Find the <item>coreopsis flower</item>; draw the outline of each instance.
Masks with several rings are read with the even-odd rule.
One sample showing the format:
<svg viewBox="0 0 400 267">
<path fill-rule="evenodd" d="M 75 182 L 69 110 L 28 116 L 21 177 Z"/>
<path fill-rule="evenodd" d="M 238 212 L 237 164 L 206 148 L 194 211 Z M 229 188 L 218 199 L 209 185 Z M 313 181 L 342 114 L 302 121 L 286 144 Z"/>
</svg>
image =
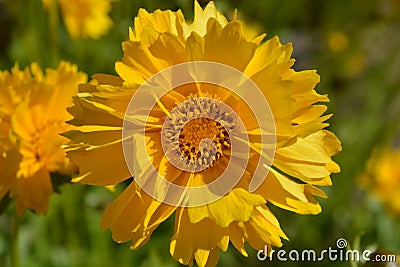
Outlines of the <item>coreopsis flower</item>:
<svg viewBox="0 0 400 267">
<path fill-rule="evenodd" d="M 400 188 L 400 149 L 393 149 L 386 148 L 382 149 L 376 149 L 367 162 L 366 168 L 362 175 L 360 175 L 359 182 L 360 186 L 370 192 L 378 198 L 386 208 L 394 214 L 400 214 L 400 202 L 399 198 Z"/>
<path fill-rule="evenodd" d="M 282 245 L 281 238 L 287 238 L 268 205 L 273 205 L 301 214 L 318 214 L 322 209 L 314 197 L 327 197 L 317 186 L 331 186 L 330 174 L 339 172 L 341 168 L 330 158 L 341 150 L 340 142 L 333 133 L 325 129 L 330 115 L 323 115 L 327 109 L 326 105 L 316 103 L 329 101 L 327 96 L 318 94 L 314 89 L 320 78 L 313 70 L 296 72 L 291 68 L 294 63 L 291 44 L 282 45 L 277 36 L 263 42 L 265 35 L 247 39 L 239 20 L 228 21 L 217 9 L 211 1 L 204 10 L 195 2 L 194 22 L 186 22 L 181 11 L 157 11 L 150 13 L 140 8 L 128 41 L 123 42 L 124 58 L 115 64 L 118 76 L 99 74 L 93 75 L 98 85 L 88 84 L 80 86 L 78 96 L 69 110 L 75 118 L 69 122 L 79 128 L 63 134 L 71 139 L 69 157 L 80 168 L 80 176 L 74 181 L 101 186 L 113 185 L 133 177 L 134 179 L 121 195 L 105 209 L 101 223 L 103 229 L 109 228 L 116 242 L 132 241 L 131 249 L 137 249 L 146 243 L 155 229 L 166 219 L 175 213 L 175 231 L 170 244 L 170 253 L 179 263 L 192 265 L 195 260 L 199 266 L 214 266 L 218 262 L 219 250 L 226 251 L 229 242 L 246 257 L 246 241 L 255 249 Z M 226 194 L 218 195 L 220 188 L 211 186 L 221 177 L 237 181 Z M 216 83 L 200 82 L 209 77 L 224 84 L 241 85 L 236 92 Z M 255 94 L 262 105 L 250 106 L 240 94 L 250 98 Z M 242 145 L 250 148 L 248 153 L 238 153 L 234 148 Z M 210 186 L 210 190 L 192 194 L 190 189 Z M 255 173 L 259 184 L 250 191 Z M 228 75 L 230 71 L 243 74 L 238 78 Z M 267 121 L 259 121 L 260 109 Z M 196 81 L 189 83 L 181 82 L 188 77 Z M 264 177 L 260 175 L 259 169 L 266 170 Z M 177 81 L 181 81 L 178 87 L 171 86 Z M 215 72 L 214 65 L 223 68 Z M 267 164 L 259 164 L 260 160 L 266 160 Z M 243 86 L 245 79 L 252 81 Z M 269 106 L 263 106 L 263 98 Z M 240 166 L 241 160 L 247 161 Z"/>
<path fill-rule="evenodd" d="M 80 37 L 97 39 L 108 32 L 113 23 L 108 14 L 111 10 L 111 0 L 43 0 L 46 8 L 50 9 L 51 5 L 56 4 L 52 1 L 56 1 L 60 8 L 64 22 L 68 31 L 72 38 L 76 39 L 76 38 Z"/>
<path fill-rule="evenodd" d="M 329 48 L 332 52 L 337 53 L 342 52 L 348 48 L 349 44 L 349 40 L 347 36 L 344 32 L 340 31 L 331 31 L 327 36 L 327 44 Z"/>
<path fill-rule="evenodd" d="M 7 195 L 12 198 L 16 198 L 17 214 L 22 215 L 26 209 L 31 209 L 40 214 L 46 213 L 48 206 L 48 200 L 53 191 L 50 173 L 55 172 L 69 174 L 77 170 L 68 159 L 62 147 L 69 140 L 58 134 L 72 128 L 64 122 L 72 117 L 65 109 L 72 104 L 72 96 L 76 94 L 78 89 L 78 84 L 87 82 L 87 75 L 77 71 L 77 66 L 66 62 L 61 62 L 57 69 L 47 69 L 44 74 L 36 63 L 22 70 L 16 64 L 10 72 L 6 71 L 0 72 L 0 150 L 2 154 L 0 158 L 0 168 L 2 175 L 0 182 L 0 199 Z"/>
</svg>

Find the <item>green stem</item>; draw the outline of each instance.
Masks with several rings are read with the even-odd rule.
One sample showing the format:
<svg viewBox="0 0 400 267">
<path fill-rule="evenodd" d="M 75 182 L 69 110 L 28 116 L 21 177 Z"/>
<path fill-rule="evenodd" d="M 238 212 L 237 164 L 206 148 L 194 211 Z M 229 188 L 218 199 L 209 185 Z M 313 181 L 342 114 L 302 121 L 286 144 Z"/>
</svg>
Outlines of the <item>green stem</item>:
<svg viewBox="0 0 400 267">
<path fill-rule="evenodd" d="M 57 66 L 60 58 L 60 50 L 58 37 L 59 23 L 59 12 L 57 2 L 56 0 L 52 0 L 49 9 L 49 41 L 51 57 L 51 64 L 55 67 Z"/>
<path fill-rule="evenodd" d="M 11 267 L 19 267 L 19 244 L 18 240 L 19 222 L 19 218 L 15 209 L 14 214 L 12 219 L 11 246 Z"/>
</svg>

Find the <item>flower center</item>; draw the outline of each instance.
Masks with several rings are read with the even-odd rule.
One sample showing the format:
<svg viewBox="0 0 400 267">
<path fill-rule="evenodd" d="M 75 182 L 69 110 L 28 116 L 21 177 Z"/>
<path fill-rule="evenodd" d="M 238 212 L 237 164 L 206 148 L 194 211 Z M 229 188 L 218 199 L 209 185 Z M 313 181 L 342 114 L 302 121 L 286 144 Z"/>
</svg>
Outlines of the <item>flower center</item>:
<svg viewBox="0 0 400 267">
<path fill-rule="evenodd" d="M 231 146 L 231 140 L 229 136 L 231 132 L 235 131 L 235 114 L 226 104 L 214 98 L 203 97 L 191 98 L 183 102 L 173 109 L 165 121 L 162 130 L 162 139 L 164 150 L 168 159 L 174 166 L 187 171 L 200 171 L 214 165 L 224 154 L 224 150 L 230 150 Z"/>
<path fill-rule="evenodd" d="M 229 149 L 231 145 L 229 135 L 226 129 L 222 127 L 221 123 L 208 118 L 197 118 L 188 122 L 183 128 L 180 133 L 179 138 L 179 147 L 181 152 L 187 160 L 194 161 L 200 158 L 203 152 L 205 156 L 213 161 L 220 158 L 223 153 L 223 149 Z M 215 155 L 213 149 L 210 145 L 203 145 L 202 151 L 200 151 L 200 144 L 203 142 L 201 141 L 211 139 L 215 144 L 216 148 Z"/>
</svg>

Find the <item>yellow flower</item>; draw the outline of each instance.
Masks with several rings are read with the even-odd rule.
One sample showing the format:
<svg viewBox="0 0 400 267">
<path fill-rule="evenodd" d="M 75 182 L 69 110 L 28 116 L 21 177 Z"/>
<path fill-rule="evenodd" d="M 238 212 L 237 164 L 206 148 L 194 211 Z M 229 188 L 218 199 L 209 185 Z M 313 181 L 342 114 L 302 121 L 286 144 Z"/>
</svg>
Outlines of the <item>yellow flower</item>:
<svg viewBox="0 0 400 267">
<path fill-rule="evenodd" d="M 34 63 L 30 67 L 20 71 L 18 65 L 14 66 L 10 72 L 6 71 L 0 72 L 0 150 L 1 154 L 0 161 L 0 168 L 2 175 L 0 182 L 0 199 L 7 194 L 11 197 L 16 198 L 18 215 L 22 215 L 27 208 L 32 209 L 37 213 L 46 213 L 49 197 L 53 191 L 50 175 L 51 172 L 58 172 L 67 174 L 71 173 L 76 169 L 66 157 L 65 153 L 61 146 L 66 144 L 67 139 L 58 134 L 68 130 L 72 127 L 64 122 L 72 117 L 65 109 L 72 104 L 72 96 L 76 94 L 78 89 L 78 84 L 87 82 L 87 75 L 78 71 L 76 66 L 62 61 L 56 70 L 48 69 L 44 75 L 38 65 Z"/>
<path fill-rule="evenodd" d="M 396 214 L 400 214 L 400 201 L 399 197 L 400 191 L 400 149 L 392 149 L 384 148 L 386 149 L 375 150 L 367 162 L 366 169 L 364 173 L 359 177 L 359 182 L 362 187 L 368 190 L 373 194 L 392 212 Z"/>
<path fill-rule="evenodd" d="M 327 37 L 327 43 L 330 50 L 336 53 L 344 51 L 349 45 L 349 40 L 347 36 L 343 32 L 339 31 L 333 31 L 329 33 Z"/>
<path fill-rule="evenodd" d="M 112 20 L 108 16 L 108 14 L 111 10 L 111 0 L 43 0 L 46 8 L 48 9 L 55 3 L 52 1 L 57 1 L 61 9 L 62 15 L 68 31 L 72 38 L 84 37 L 84 38 L 88 37 L 96 39 L 107 33 L 112 24 Z"/>
<path fill-rule="evenodd" d="M 194 23 L 186 23 L 182 11 L 157 11 L 150 13 L 141 9 L 130 32 L 130 40 L 123 43 L 124 58 L 115 64 L 118 76 L 96 74 L 97 85 L 82 85 L 74 106 L 69 110 L 74 117 L 71 123 L 80 129 L 63 134 L 71 139 L 69 158 L 80 167 L 80 177 L 74 180 L 86 184 L 105 186 L 119 183 L 133 176 L 134 180 L 116 200 L 107 207 L 102 218 L 101 228 L 110 228 L 116 242 L 132 241 L 132 250 L 145 244 L 159 224 L 175 213 L 175 232 L 170 244 L 170 254 L 182 264 L 192 264 L 195 260 L 199 266 L 214 266 L 218 262 L 219 250 L 226 251 L 229 242 L 244 255 L 248 256 L 243 243 L 247 242 L 256 249 L 282 245 L 281 238 L 286 238 L 277 220 L 268 207 L 268 203 L 302 214 L 316 214 L 322 211 L 314 196 L 327 197 L 317 186 L 331 186 L 330 174 L 340 171 L 339 166 L 330 158 L 341 150 L 340 142 L 332 132 L 322 129 L 329 125 L 325 122 L 332 115 L 322 115 L 328 108 L 316 102 L 328 102 L 327 96 L 319 94 L 313 89 L 320 80 L 315 71 L 293 71 L 292 44 L 282 45 L 277 37 L 262 42 L 265 35 L 246 40 L 240 20 L 229 21 L 210 2 L 203 11 L 196 1 Z M 220 188 L 211 186 L 224 176 L 227 182 L 237 181 L 229 192 L 219 196 Z M 211 188 L 197 193 L 191 189 L 203 188 L 205 184 Z M 248 99 L 258 101 L 262 105 L 248 105 Z M 248 153 L 238 153 L 242 146 L 250 148 Z M 220 80 L 221 84 L 206 81 L 206 79 Z M 261 183 L 250 190 L 254 180 Z M 196 81 L 185 83 L 187 77 Z M 226 85 L 237 86 L 231 91 Z M 245 160 L 244 167 L 237 164 Z M 257 120 L 264 115 L 265 121 Z M 240 73 L 231 77 L 230 73 Z"/>
</svg>

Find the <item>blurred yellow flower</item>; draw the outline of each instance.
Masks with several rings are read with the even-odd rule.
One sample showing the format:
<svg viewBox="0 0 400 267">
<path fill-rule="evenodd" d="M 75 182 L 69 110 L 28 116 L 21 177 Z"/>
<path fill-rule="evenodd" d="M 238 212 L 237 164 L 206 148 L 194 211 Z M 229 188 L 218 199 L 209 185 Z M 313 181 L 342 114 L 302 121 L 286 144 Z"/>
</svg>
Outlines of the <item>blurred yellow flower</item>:
<svg viewBox="0 0 400 267">
<path fill-rule="evenodd" d="M 341 31 L 333 31 L 329 33 L 327 37 L 327 43 L 330 50 L 337 53 L 340 52 L 344 51 L 348 47 L 349 43 L 348 37 Z"/>
<path fill-rule="evenodd" d="M 366 169 L 359 179 L 359 184 L 380 199 L 380 200 L 386 208 L 396 214 L 400 214 L 400 197 L 399 199 L 400 191 L 400 149 L 394 149 L 384 148 L 386 149 L 375 150 L 367 162 Z"/>
<path fill-rule="evenodd" d="M 262 43 L 264 35 L 246 40 L 240 20 L 229 21 L 215 7 L 211 1 L 204 10 L 195 1 L 195 14 L 193 23 L 186 23 L 181 11 L 174 12 L 157 10 L 151 14 L 141 8 L 130 33 L 130 40 L 123 43 L 124 58 L 115 64 L 118 76 L 95 74 L 98 85 L 88 84 L 80 86 L 80 92 L 69 110 L 75 118 L 69 122 L 80 127 L 63 135 L 71 139 L 69 158 L 79 166 L 80 176 L 74 180 L 86 184 L 105 186 L 120 183 L 132 176 L 125 162 L 122 137 L 125 114 L 131 98 L 143 83 L 158 72 L 181 63 L 195 61 L 216 62 L 232 67 L 248 76 L 260 89 L 264 97 L 269 103 L 276 129 L 276 151 L 272 164 L 267 177 L 255 192 L 249 192 L 248 188 L 259 158 L 264 156 L 262 138 L 263 132 L 249 106 L 239 97 L 227 89 L 207 83 L 185 84 L 169 91 L 156 101 L 157 105 L 144 107 L 150 112 L 148 117 L 138 116 L 129 119 L 133 122 L 146 128 L 144 132 L 138 132 L 136 136 L 143 136 L 147 146 L 142 150 L 137 147 L 132 159 L 136 167 L 134 174 L 135 179 L 115 201 L 107 207 L 102 218 L 101 227 L 111 229 L 114 241 L 121 242 L 133 241 L 132 249 L 136 249 L 145 244 L 159 224 L 175 213 L 175 233 L 170 244 L 170 254 L 181 263 L 192 265 L 195 260 L 199 266 L 216 266 L 220 250 L 226 251 L 229 242 L 245 256 L 248 256 L 243 243 L 247 242 L 256 249 L 282 245 L 281 238 L 286 238 L 277 220 L 265 203 L 269 202 L 282 208 L 302 214 L 318 214 L 322 209 L 313 196 L 326 197 L 325 193 L 315 186 L 331 186 L 330 174 L 339 172 L 341 168 L 330 158 L 341 150 L 340 142 L 333 133 L 323 129 L 331 115 L 323 115 L 328 107 L 315 103 L 329 101 L 326 95 L 320 95 L 313 89 L 319 81 L 319 75 L 313 70 L 297 72 L 290 68 L 294 63 L 291 44 L 282 45 L 276 36 Z M 236 126 L 233 119 L 221 103 L 225 104 L 235 112 L 243 122 L 250 146 L 249 161 L 239 182 L 230 192 L 214 202 L 194 207 L 186 207 L 171 205 L 155 199 L 140 187 L 136 180 L 150 181 L 143 161 L 147 153 L 153 166 L 164 179 L 186 188 L 208 184 L 222 174 L 233 156 L 229 153 L 233 140 L 228 137 L 222 124 Z M 188 171 L 177 168 L 162 151 L 162 137 L 176 141 L 183 164 L 196 168 L 211 162 L 206 169 L 199 171 Z M 181 121 L 189 121 L 189 114 L 197 113 L 222 114 L 217 122 L 207 118 L 195 118 L 185 125 L 177 138 L 162 133 L 163 125 L 172 130 Z M 201 141 L 208 138 L 216 145 L 214 155 L 201 148 Z M 204 161 L 199 163 L 198 159 L 203 157 Z"/>
<path fill-rule="evenodd" d="M 12 198 L 16 198 L 18 216 L 23 214 L 26 209 L 32 209 L 37 213 L 46 213 L 49 197 L 53 191 L 52 184 L 50 178 L 50 172 L 71 173 L 76 169 L 66 157 L 64 150 L 60 147 L 68 140 L 58 134 L 73 127 L 64 122 L 72 117 L 65 109 L 72 104 L 72 96 L 76 94 L 78 89 L 78 84 L 87 82 L 87 75 L 77 71 L 77 66 L 66 62 L 61 62 L 56 70 L 48 69 L 43 73 L 37 64 L 33 63 L 29 68 L 22 70 L 16 64 L 10 72 L 6 71 L 0 72 L 0 170 L 2 174 L 0 181 L 0 199 L 8 194 Z"/>
<path fill-rule="evenodd" d="M 366 65 L 366 57 L 363 51 L 355 51 L 343 61 L 345 65 L 344 64 L 344 69 L 343 71 L 345 76 L 351 78 L 363 73 L 365 69 Z"/>
<path fill-rule="evenodd" d="M 51 6 L 56 3 L 52 1 L 57 1 L 57 2 L 61 9 L 62 15 L 68 31 L 72 38 L 76 38 L 80 37 L 97 39 L 108 32 L 109 28 L 113 25 L 112 21 L 108 16 L 108 14 L 111 10 L 111 4 L 112 0 L 43 0 L 46 8 L 50 10 Z"/>
</svg>

